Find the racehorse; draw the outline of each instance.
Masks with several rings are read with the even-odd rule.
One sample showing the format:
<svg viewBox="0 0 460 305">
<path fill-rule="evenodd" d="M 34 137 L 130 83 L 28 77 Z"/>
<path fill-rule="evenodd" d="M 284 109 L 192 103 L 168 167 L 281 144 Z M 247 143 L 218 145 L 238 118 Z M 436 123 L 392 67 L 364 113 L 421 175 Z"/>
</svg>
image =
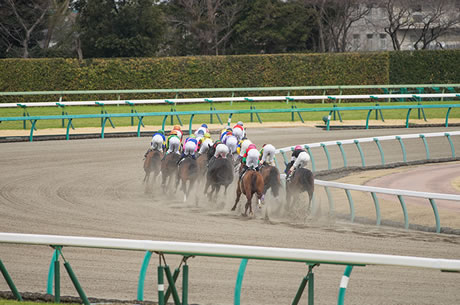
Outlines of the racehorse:
<svg viewBox="0 0 460 305">
<path fill-rule="evenodd" d="M 201 181 L 205 176 L 207 169 L 208 161 L 208 157 L 206 153 L 204 153 L 199 155 L 196 161 L 197 161 L 198 171 L 198 180 L 200 180 Z"/>
<path fill-rule="evenodd" d="M 221 186 L 225 187 L 224 195 L 226 194 L 228 186 L 233 182 L 233 165 L 231 159 L 228 159 L 232 156 L 230 154 L 225 158 L 215 158 L 214 155 L 216 148 L 212 146 L 208 149 L 207 155 L 208 165 L 206 175 L 206 183 L 204 193 L 208 195 L 208 199 L 211 200 L 213 195 L 217 196 Z M 209 186 L 211 186 L 211 191 L 212 192 L 208 193 Z"/>
<path fill-rule="evenodd" d="M 262 175 L 257 171 L 252 169 L 248 169 L 241 179 L 239 181 L 237 187 L 237 195 L 234 206 L 232 207 L 232 211 L 235 210 L 238 202 L 242 193 L 246 195 L 247 201 L 245 207 L 244 216 L 248 216 L 247 215 L 248 208 L 251 216 L 253 215 L 252 206 L 252 198 L 254 193 L 258 194 L 257 195 L 259 209 L 263 203 L 264 197 L 264 181 Z"/>
<path fill-rule="evenodd" d="M 265 164 L 260 167 L 260 173 L 261 173 L 264 180 L 264 193 L 265 195 L 270 188 L 272 193 L 275 197 L 279 197 L 279 190 L 281 186 L 279 170 L 274 166 L 267 164 Z"/>
<path fill-rule="evenodd" d="M 171 183 L 172 178 L 176 173 L 178 168 L 177 163 L 180 157 L 180 155 L 176 153 L 170 153 L 165 156 L 161 162 L 162 182 L 163 190 L 166 194 L 167 189 Z M 166 185 L 167 181 L 168 179 L 168 186 Z"/>
<path fill-rule="evenodd" d="M 176 190 L 180 181 L 181 183 L 181 187 L 184 194 L 184 201 L 185 203 L 189 195 L 191 189 L 196 181 L 198 173 L 198 168 L 196 160 L 190 156 L 186 156 L 180 163 L 178 167 L 176 183 Z M 187 181 L 190 183 L 187 189 Z"/>
<path fill-rule="evenodd" d="M 314 188 L 314 177 L 313 173 L 309 170 L 305 168 L 297 168 L 291 177 L 290 181 L 286 181 L 286 198 L 287 208 L 290 209 L 291 202 L 294 198 L 298 198 L 299 195 L 303 192 L 308 192 L 309 199 L 307 211 L 310 211 L 312 198 L 313 198 Z"/>
<path fill-rule="evenodd" d="M 149 150 L 149 151 L 146 155 L 144 162 L 143 169 L 144 167 L 145 175 L 143 181 L 144 182 L 148 183 L 150 178 L 150 174 L 153 173 L 153 182 L 155 182 L 157 176 L 160 172 L 160 166 L 161 160 L 163 156 L 163 153 L 157 150 Z"/>
</svg>

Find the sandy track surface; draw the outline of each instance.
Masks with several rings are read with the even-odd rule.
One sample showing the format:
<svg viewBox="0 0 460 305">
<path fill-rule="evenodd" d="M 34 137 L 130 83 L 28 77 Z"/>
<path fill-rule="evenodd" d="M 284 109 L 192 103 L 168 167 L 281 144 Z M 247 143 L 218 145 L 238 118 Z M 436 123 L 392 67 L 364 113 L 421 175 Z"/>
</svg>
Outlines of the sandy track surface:
<svg viewBox="0 0 460 305">
<path fill-rule="evenodd" d="M 326 197 L 318 190 L 319 213 L 306 217 L 302 203 L 293 212 L 283 215 L 274 213 L 280 203 L 268 195 L 267 200 L 271 222 L 263 222 L 261 213 L 251 220 L 229 210 L 234 198 L 233 188 L 227 197 L 222 197 L 216 202 L 209 202 L 203 198 L 201 186 L 196 192 L 198 205 L 194 201 L 183 203 L 181 193 L 163 195 L 154 185 L 147 193 L 143 184 L 142 157 L 150 140 L 145 138 L 123 138 L 0 144 L 0 232 L 11 232 L 177 241 L 206 242 L 360 252 L 460 259 L 460 236 L 425 232 L 347 222 L 343 217 L 329 216 Z M 460 304 L 459 274 L 409 268 L 368 266 L 354 268 L 348 287 L 346 304 Z M 63 253 L 72 266 L 88 296 L 132 300 L 136 298 L 137 280 L 144 253 L 138 252 L 69 248 L 64 248 Z M 304 264 L 261 261 L 250 261 L 243 281 L 242 304 L 278 304 L 291 302 L 307 269 Z M 190 272 L 190 303 L 209 304 L 231 304 L 239 260 L 198 257 L 189 260 Z M 278 147 L 301 143 L 395 134 L 444 131 L 456 129 L 428 129 L 342 130 L 328 132 L 310 127 L 256 128 L 249 130 L 249 136 L 259 146 L 269 141 Z M 20 291 L 46 292 L 46 280 L 52 249 L 47 247 L 8 245 L 1 244 L 0 257 L 8 269 Z M 336 304 L 339 285 L 345 266 L 321 265 L 315 269 L 315 288 L 316 304 Z M 147 274 L 145 300 L 156 300 L 156 268 L 158 260 L 153 258 Z M 432 157 L 449 157 L 450 151 L 446 139 L 427 139 L 433 147 Z M 425 156 L 421 140 L 405 143 L 409 159 L 419 159 Z M 401 153 L 394 142 L 385 144 L 387 163 L 401 159 Z M 374 146 L 364 146 L 368 164 L 379 164 L 380 158 Z M 355 147 L 346 148 L 350 165 L 360 165 L 360 158 Z M 62 295 L 77 295 L 65 274 L 62 285 Z M 376 212 L 363 207 L 360 216 L 373 220 Z M 339 150 L 330 150 L 334 165 L 342 163 Z M 346 214 L 347 203 L 338 199 L 336 209 Z M 179 257 L 167 256 L 168 263 L 174 268 L 178 263 Z M 327 169 L 327 162 L 317 157 L 317 169 Z M 392 206 L 388 215 L 401 215 L 400 207 Z M 366 207 L 372 204 L 369 198 L 359 203 Z M 0 280 L 0 290 L 9 290 L 4 282 Z M 314 156 L 320 156 L 322 152 L 317 150 Z M 457 217 L 457 211 L 449 211 Z"/>
</svg>

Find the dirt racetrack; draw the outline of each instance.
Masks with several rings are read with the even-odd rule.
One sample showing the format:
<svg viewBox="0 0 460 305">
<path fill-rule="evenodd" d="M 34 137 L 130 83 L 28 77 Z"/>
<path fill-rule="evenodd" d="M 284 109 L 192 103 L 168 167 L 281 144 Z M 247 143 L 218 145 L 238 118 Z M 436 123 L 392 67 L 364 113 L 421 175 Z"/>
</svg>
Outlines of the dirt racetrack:
<svg viewBox="0 0 460 305">
<path fill-rule="evenodd" d="M 202 193 L 202 186 L 195 193 L 199 198 L 197 207 L 194 200 L 183 203 L 181 193 L 164 195 L 156 188 L 147 193 L 143 184 L 142 158 L 150 138 L 131 138 L 5 143 L 0 144 L 0 232 L 48 234 L 174 241 L 204 242 L 373 253 L 455 259 L 460 259 L 460 235 L 438 234 L 389 226 L 377 227 L 373 224 L 351 223 L 341 215 L 347 212 L 346 199 L 338 199 L 336 203 L 338 214 L 329 217 L 325 195 L 318 190 L 319 209 L 315 215 L 305 216 L 300 205 L 295 211 L 282 216 L 275 213 L 277 202 L 268 194 L 267 199 L 271 222 L 263 221 L 260 213 L 253 219 L 242 217 L 239 213 L 229 211 L 234 199 L 234 188 L 217 202 L 207 202 Z M 347 290 L 346 304 L 460 304 L 460 274 L 413 268 L 367 266 L 354 268 Z M 137 282 L 144 253 L 136 252 L 92 249 L 64 248 L 62 253 L 72 266 L 88 296 L 124 300 L 136 300 Z M 241 300 L 243 304 L 290 304 L 307 269 L 304 264 L 263 261 L 249 261 L 244 279 Z M 197 257 L 189 260 L 190 273 L 189 302 L 197 304 L 232 304 L 236 277 L 240 260 Z M 270 142 L 278 148 L 295 144 L 373 136 L 456 130 L 451 128 L 348 130 L 325 131 L 311 127 L 293 127 L 289 128 L 253 128 L 248 130 L 248 135 L 258 146 Z M 45 293 L 48 268 L 53 249 L 47 247 L 0 244 L 0 256 L 20 291 Z M 345 267 L 337 265 L 322 265 L 315 268 L 315 304 L 336 304 L 340 281 Z M 148 271 L 145 287 L 145 300 L 156 301 L 156 267 L 159 259 L 154 255 Z M 428 139 L 432 158 L 450 157 L 450 150 L 447 139 Z M 405 142 L 409 160 L 423 159 L 425 155 L 424 146 L 420 138 Z M 401 161 L 401 152 L 398 142 L 382 143 L 387 163 Z M 379 164 L 380 157 L 374 143 L 363 145 L 367 164 Z M 345 147 L 350 166 L 359 166 L 361 161 L 355 147 Z M 77 295 L 67 275 L 62 274 L 62 295 Z M 318 170 L 328 168 L 322 149 L 314 150 Z M 402 219 L 401 208 L 394 204 L 382 218 Z M 330 149 L 334 167 L 343 163 L 339 149 Z M 427 219 L 421 218 L 421 225 L 434 226 L 432 211 L 426 209 Z M 375 210 L 362 208 L 360 217 L 375 220 Z M 178 256 L 166 256 L 169 265 L 174 269 L 180 260 Z M 458 210 L 441 211 L 452 216 L 452 226 L 460 215 Z M 370 197 L 357 202 L 357 206 L 373 205 Z M 0 291 L 8 290 L 6 283 L 0 280 Z M 454 139 L 456 151 L 460 151 L 460 141 Z M 300 302 L 306 303 L 305 293 Z"/>
</svg>

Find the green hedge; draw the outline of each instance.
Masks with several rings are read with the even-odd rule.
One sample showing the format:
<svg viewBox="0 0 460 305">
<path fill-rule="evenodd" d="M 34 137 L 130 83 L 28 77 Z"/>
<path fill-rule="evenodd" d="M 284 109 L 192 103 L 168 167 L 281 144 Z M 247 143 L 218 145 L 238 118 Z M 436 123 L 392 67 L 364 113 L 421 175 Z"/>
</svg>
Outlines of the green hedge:
<svg viewBox="0 0 460 305">
<path fill-rule="evenodd" d="M 388 83 L 389 79 L 388 52 L 375 53 L 303 54 L 266 55 L 184 57 L 150 58 L 96 59 L 87 60 L 81 63 L 74 59 L 0 59 L 0 92 L 30 91 L 100 90 L 123 89 L 200 88 L 261 87 L 327 85 L 359 85 Z M 52 97 L 34 97 L 35 101 L 53 99 Z M 73 95 L 72 100 L 78 99 Z"/>
<path fill-rule="evenodd" d="M 421 50 L 417 51 L 406 51 L 390 52 L 390 84 L 437 84 L 460 83 L 460 69 L 457 67 L 460 62 L 460 50 Z"/>
</svg>

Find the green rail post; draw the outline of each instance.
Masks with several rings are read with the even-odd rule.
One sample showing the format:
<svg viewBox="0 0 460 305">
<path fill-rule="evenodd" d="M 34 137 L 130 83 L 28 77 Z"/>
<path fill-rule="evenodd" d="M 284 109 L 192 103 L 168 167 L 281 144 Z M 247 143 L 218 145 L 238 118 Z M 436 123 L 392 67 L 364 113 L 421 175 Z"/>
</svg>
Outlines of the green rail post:
<svg viewBox="0 0 460 305">
<path fill-rule="evenodd" d="M 165 115 L 162 122 L 162 130 L 165 130 L 165 126 L 168 115 Z"/>
<path fill-rule="evenodd" d="M 167 304 L 170 296 L 172 292 L 172 286 L 168 286 L 168 287 L 165 294 L 165 304 Z M 175 284 L 177 280 L 180 273 L 180 268 L 176 268 L 174 271 L 173 276 L 173 280 Z"/>
<path fill-rule="evenodd" d="M 60 273 L 59 254 L 60 250 L 59 247 L 55 247 L 58 252 L 56 259 L 54 263 L 54 293 L 55 291 L 54 298 L 54 302 L 56 303 L 60 303 Z"/>
<path fill-rule="evenodd" d="M 314 277 L 313 268 L 317 265 L 315 264 L 309 264 L 308 281 L 308 305 L 314 305 Z"/>
<path fill-rule="evenodd" d="M 63 110 L 62 111 L 61 113 L 63 115 L 61 116 L 68 115 L 68 112 L 66 111 L 65 110 L 66 105 L 62 104 L 57 102 L 56 105 Z M 61 122 L 61 127 L 65 128 L 65 119 L 62 119 Z M 74 129 L 75 129 L 72 123 L 70 121 L 70 124 L 73 130 Z"/>
<path fill-rule="evenodd" d="M 6 268 L 1 259 L 0 260 L 0 270 L 8 285 L 15 298 L 19 301 L 21 301 L 23 300 L 13 281 Z"/>
<path fill-rule="evenodd" d="M 327 147 L 324 143 L 320 143 L 321 147 L 323 147 L 323 149 L 327 158 L 328 164 L 328 170 L 331 170 L 332 168 L 331 160 L 330 157 Z"/>
<path fill-rule="evenodd" d="M 381 216 L 379 202 L 377 197 L 375 193 L 373 192 L 371 192 L 371 195 L 373 199 L 376 211 L 376 225 L 379 226 L 380 226 L 381 222 Z"/>
<path fill-rule="evenodd" d="M 188 276 L 189 272 L 188 271 L 188 266 L 186 262 L 183 267 L 183 271 L 182 286 L 182 305 L 188 305 Z"/>
<path fill-rule="evenodd" d="M 69 140 L 70 138 L 70 128 L 72 125 L 73 130 L 74 129 L 72 124 L 72 120 L 74 119 L 70 118 L 69 119 L 66 130 L 66 140 Z"/>
<path fill-rule="evenodd" d="M 234 295 L 234 305 L 240 305 L 241 297 L 241 289 L 244 275 L 248 261 L 248 259 L 242 259 L 239 268 L 236 281 Z"/>
<path fill-rule="evenodd" d="M 447 138 L 450 145 L 452 156 L 452 158 L 455 158 L 456 157 L 454 145 L 451 138 L 450 133 L 445 133 L 445 135 Z"/>
<path fill-rule="evenodd" d="M 313 155 L 311 151 L 311 149 L 308 145 L 304 145 L 304 148 L 307 149 L 308 153 L 310 156 L 310 160 L 312 164 L 312 172 L 315 172 L 316 170 L 315 163 Z"/>
<path fill-rule="evenodd" d="M 384 153 L 379 140 L 378 138 L 373 138 L 373 139 L 377 146 L 378 147 L 381 158 L 381 161 L 382 165 L 385 165 Z"/>
<path fill-rule="evenodd" d="M 102 128 L 104 123 L 105 125 L 105 121 L 108 120 L 109 120 L 110 124 L 111 124 L 112 128 L 116 128 L 115 127 L 110 117 L 111 116 L 108 116 L 108 112 L 106 111 L 105 106 L 103 103 L 99 102 L 95 102 L 95 104 L 101 107 L 101 114 L 106 114 L 107 116 L 108 117 L 101 117 L 101 126 Z"/>
<path fill-rule="evenodd" d="M 131 108 L 131 115 L 132 113 L 131 120 L 131 126 L 135 125 L 134 124 L 134 113 L 137 114 L 137 110 L 135 108 L 135 104 L 129 101 L 125 101 L 125 103 L 129 105 Z M 138 125 L 141 124 L 143 128 L 144 127 L 145 127 L 143 123 L 141 118 L 144 118 L 142 117 L 137 116 L 137 117 L 140 121 Z"/>
<path fill-rule="evenodd" d="M 406 116 L 406 128 L 409 128 L 409 123 L 410 113 L 412 109 L 413 108 L 409 108 Z"/>
<path fill-rule="evenodd" d="M 421 119 L 421 115 L 422 113 L 425 122 L 427 122 L 427 120 L 424 109 L 423 107 L 419 107 L 418 110 L 418 119 Z M 419 101 L 417 105 L 419 106 L 423 106 L 422 105 Z"/>
<path fill-rule="evenodd" d="M 419 135 L 419 136 L 422 140 L 424 144 L 426 153 L 426 157 L 428 161 L 430 159 L 430 155 L 428 143 L 427 144 L 426 137 L 422 134 Z"/>
<path fill-rule="evenodd" d="M 78 280 L 70 265 L 70 263 L 66 262 L 65 261 L 64 265 L 74 286 L 76 289 L 82 301 L 85 305 L 90 305 L 90 303 Z"/>
<path fill-rule="evenodd" d="M 356 140 L 355 138 L 354 142 L 359 152 L 361 159 L 362 163 L 362 167 L 363 167 L 367 166 L 365 164 L 365 160 L 363 151 L 360 145 L 359 140 Z"/>
<path fill-rule="evenodd" d="M 397 196 L 399 200 L 403 211 L 404 221 L 404 228 L 407 230 L 409 227 L 409 223 L 407 210 L 406 205 L 402 196 L 403 195 L 397 195 Z"/>
<path fill-rule="evenodd" d="M 331 116 L 333 112 L 332 109 L 329 113 L 329 115 L 327 117 L 326 126 L 326 130 L 329 131 L 330 129 L 330 124 Z"/>
<path fill-rule="evenodd" d="M 195 115 L 196 114 L 191 114 L 190 120 L 189 123 L 189 135 L 192 135 L 193 134 L 192 125 L 193 119 Z"/>
<path fill-rule="evenodd" d="M 48 273 L 47 290 L 47 294 L 53 294 L 54 268 L 54 264 L 58 254 L 58 251 L 55 249 L 51 260 Z"/>
<path fill-rule="evenodd" d="M 18 102 L 17 106 L 21 107 L 23 110 L 23 117 L 29 117 L 30 115 L 27 109 L 27 106 L 22 104 L 19 104 Z M 23 129 L 26 129 L 26 120 L 24 120 L 23 123 Z"/>
<path fill-rule="evenodd" d="M 213 101 L 210 99 L 206 99 L 204 100 L 210 104 L 210 111 L 216 111 L 216 109 L 213 104 Z M 216 115 L 221 125 L 223 124 L 221 119 L 218 113 L 216 113 Z M 212 125 L 213 121 L 213 113 L 210 113 L 210 122 Z"/>
<path fill-rule="evenodd" d="M 143 121 L 142 123 L 144 116 L 138 116 L 138 120 L 139 120 L 137 128 L 137 137 L 140 137 L 140 132 L 141 126 L 144 126 Z"/>
<path fill-rule="evenodd" d="M 351 194 L 349 190 L 347 189 L 345 189 L 345 192 L 349 203 L 350 213 L 350 218 L 351 222 L 354 222 L 355 216 L 354 202 Z"/>
<path fill-rule="evenodd" d="M 452 108 L 450 107 L 449 107 L 446 114 L 445 123 L 445 127 L 448 127 L 448 121 L 450 112 Z"/>
<path fill-rule="evenodd" d="M 436 233 L 440 233 L 441 231 L 440 221 L 439 212 L 438 214 L 437 206 L 434 199 L 430 198 L 429 200 L 433 210 L 435 216 L 436 226 Z"/>
<path fill-rule="evenodd" d="M 281 150 L 280 149 L 281 155 L 282 155 L 285 166 L 289 163 L 288 159 L 285 152 Z"/>
<path fill-rule="evenodd" d="M 161 265 L 159 265 L 157 269 L 158 285 L 158 304 L 161 305 L 165 305 L 164 285 L 164 267 Z"/>
<path fill-rule="evenodd" d="M 138 301 L 144 301 L 144 286 L 146 274 L 147 269 L 152 255 L 152 251 L 146 251 L 141 268 L 138 281 L 137 298 Z"/>
<path fill-rule="evenodd" d="M 168 265 L 165 265 L 164 269 L 169 286 L 167 287 L 171 287 L 172 294 L 175 305 L 181 305 L 181 303 L 177 290 L 175 286 L 175 283 L 171 273 L 170 269 Z"/>
<path fill-rule="evenodd" d="M 308 281 L 309 277 L 307 274 L 302 280 L 300 285 L 298 289 L 294 299 L 292 303 L 292 305 L 297 305 L 299 302 L 305 288 Z"/>
<path fill-rule="evenodd" d="M 168 100 L 165 100 L 166 103 L 170 105 L 170 112 L 177 112 L 176 107 L 176 103 L 172 101 Z M 181 120 L 179 116 L 179 115 L 176 114 L 177 119 L 181 127 L 183 125 Z M 171 125 L 174 125 L 174 116 L 172 113 L 171 118 Z M 177 94 L 176 97 L 177 99 Z"/>
<path fill-rule="evenodd" d="M 32 142 L 33 140 L 33 131 L 37 129 L 35 127 L 37 120 L 31 120 L 32 124 L 31 123 L 31 128 L 29 137 L 29 141 Z"/>
<path fill-rule="evenodd" d="M 342 277 L 340 284 L 338 299 L 338 305 L 343 305 L 346 291 L 348 284 L 349 280 L 353 267 L 352 265 L 347 265 L 347 266 Z"/>
<path fill-rule="evenodd" d="M 339 142 L 336 142 L 341 152 L 344 163 L 344 166 L 346 169 L 347 165 L 347 161 L 345 152 L 342 145 L 342 142 L 338 141 Z"/>
<path fill-rule="evenodd" d="M 396 136 L 396 139 L 399 141 L 401 148 L 403 156 L 403 162 L 407 162 L 407 157 L 405 147 L 403 143 L 402 138 L 400 136 Z"/>
</svg>

